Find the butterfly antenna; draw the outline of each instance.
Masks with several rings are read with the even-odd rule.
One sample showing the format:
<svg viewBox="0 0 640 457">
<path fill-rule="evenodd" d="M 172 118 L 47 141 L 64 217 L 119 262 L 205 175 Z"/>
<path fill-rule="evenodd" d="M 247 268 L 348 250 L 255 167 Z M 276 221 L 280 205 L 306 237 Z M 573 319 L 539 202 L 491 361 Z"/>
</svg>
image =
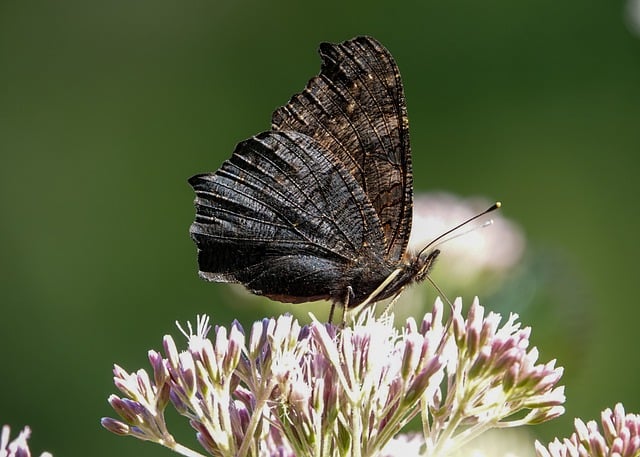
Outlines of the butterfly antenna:
<svg viewBox="0 0 640 457">
<path fill-rule="evenodd" d="M 454 234 L 447 238 L 443 239 L 436 244 L 443 244 L 456 239 L 464 236 L 476 230 L 485 228 L 490 226 L 494 224 L 494 220 L 490 219 L 480 225 L 472 227 L 466 230 L 459 233 Z"/>
<path fill-rule="evenodd" d="M 454 232 L 465 225 L 501 207 L 501 202 L 496 202 L 490 207 L 480 213 L 475 215 L 445 232 L 434 239 L 430 242 L 423 248 L 419 251 L 418 256 L 422 255 L 422 253 L 442 239 L 453 232 Z"/>
</svg>

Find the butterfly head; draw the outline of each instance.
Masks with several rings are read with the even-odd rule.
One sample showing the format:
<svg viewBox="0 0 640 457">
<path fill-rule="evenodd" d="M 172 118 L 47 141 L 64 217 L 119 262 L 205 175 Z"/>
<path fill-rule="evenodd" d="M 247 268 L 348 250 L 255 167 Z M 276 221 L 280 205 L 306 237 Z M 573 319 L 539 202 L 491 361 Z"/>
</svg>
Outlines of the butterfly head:
<svg viewBox="0 0 640 457">
<path fill-rule="evenodd" d="M 418 254 L 407 266 L 408 278 L 408 282 L 420 282 L 424 280 L 433 266 L 441 251 L 439 249 L 435 249 L 425 253 Z"/>
<path fill-rule="evenodd" d="M 380 300 L 391 297 L 401 292 L 407 285 L 420 282 L 424 280 L 433 266 L 440 252 L 439 248 L 425 253 L 423 252 L 416 254 L 407 256 L 404 262 L 394 270 L 372 295 L 368 301 Z"/>
</svg>

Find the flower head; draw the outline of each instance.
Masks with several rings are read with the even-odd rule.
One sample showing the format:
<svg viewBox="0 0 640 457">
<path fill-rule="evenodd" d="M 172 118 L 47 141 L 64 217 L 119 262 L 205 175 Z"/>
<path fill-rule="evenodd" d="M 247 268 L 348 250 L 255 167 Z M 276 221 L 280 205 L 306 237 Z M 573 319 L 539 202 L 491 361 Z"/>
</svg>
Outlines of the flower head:
<svg viewBox="0 0 640 457">
<path fill-rule="evenodd" d="M 170 335 L 163 339 L 164 355 L 149 351 L 153 377 L 143 370 L 129 374 L 116 365 L 114 381 L 124 397 L 111 396 L 109 401 L 122 420 L 104 418 L 103 425 L 113 432 L 159 443 L 186 455 L 200 455 L 176 442 L 164 422 L 164 410 L 169 404 L 189 420 L 202 447 L 213 456 L 365 456 L 384 455 L 384 449 L 413 417 L 420 415 L 423 425 L 419 446 L 428 456 L 454 450 L 489 428 L 541 422 L 562 413 L 563 389 L 554 387 L 563 372 L 552 363 L 537 364 L 537 350 L 528 348 L 529 328 L 522 329 L 513 314 L 502 326 L 500 315 L 485 312 L 476 299 L 465 319 L 459 300 L 446 322 L 441 301 L 419 323 L 410 317 L 400 329 L 393 327 L 393 316 L 376 317 L 370 308 L 361 314 L 351 326 L 340 327 L 315 321 L 304 327 L 289 315 L 255 322 L 248 337 L 238 322 L 229 329 L 216 327 L 208 338 L 209 323 L 199 318 L 195 333 L 189 326 L 187 350 L 179 351 Z"/>
<path fill-rule="evenodd" d="M 27 441 L 30 437 L 31 431 L 29 427 L 25 427 L 13 441 L 9 442 L 10 428 L 8 425 L 4 425 L 0 434 L 0 457 L 30 457 L 31 453 Z M 52 454 L 45 452 L 40 455 L 40 457 L 52 457 Z"/>
<path fill-rule="evenodd" d="M 613 410 L 607 409 L 601 413 L 601 421 L 602 431 L 599 427 L 597 422 L 592 420 L 586 423 L 579 419 L 575 419 L 575 431 L 570 438 L 566 438 L 561 441 L 557 438 L 546 447 L 536 441 L 536 452 L 539 457 L 564 457 L 568 456 L 587 457 L 598 457 L 613 456 L 630 457 L 640 455 L 640 415 L 634 414 L 625 414 L 623 405 L 619 402 Z"/>
<path fill-rule="evenodd" d="M 439 268 L 446 269 L 446 275 L 453 282 L 459 284 L 473 284 L 484 272 L 503 273 L 513 268 L 521 259 L 525 246 L 524 236 L 520 228 L 497 212 L 492 214 L 492 222 L 490 230 L 473 230 L 479 226 L 466 227 L 467 231 L 464 235 L 456 237 L 454 232 L 446 243 L 446 256 L 439 260 Z M 411 235 L 408 248 L 417 252 L 430 242 L 456 225 L 470 218 L 489 205 L 484 199 L 476 198 L 465 199 L 448 193 L 415 194 L 413 222 Z"/>
<path fill-rule="evenodd" d="M 492 312 L 485 316 L 485 310 L 475 299 L 464 320 L 461 310 L 463 304 L 457 299 L 453 308 L 451 336 L 445 349 L 447 364 L 444 391 L 425 400 L 425 411 L 430 417 L 428 433 L 425 433 L 428 452 L 435 456 L 441 451 L 450 452 L 460 447 L 491 428 L 500 428 L 539 423 L 553 418 L 565 412 L 562 406 L 565 400 L 563 387 L 555 387 L 564 370 L 555 367 L 555 360 L 545 364 L 536 364 L 538 353 L 535 348 L 529 349 L 530 328 L 522 328 L 517 321 L 517 315 L 513 314 L 501 325 L 501 316 Z"/>
<path fill-rule="evenodd" d="M 439 288 L 457 295 L 466 295 L 479 292 L 485 295 L 494 295 L 502 284 L 509 283 L 514 277 L 523 261 L 526 246 L 524 234 L 519 226 L 505 217 L 500 210 L 492 213 L 490 219 L 483 217 L 472 223 L 465 225 L 430 247 L 432 249 L 436 248 L 442 251 L 429 275 L 437 283 Z M 462 222 L 478 214 L 491 204 L 481 197 L 463 198 L 446 192 L 415 194 L 414 199 L 412 228 L 408 246 L 409 252 L 419 252 L 437 238 Z M 399 298 L 395 310 L 396 317 L 400 323 L 407 317 L 423 314 L 431 302 L 432 286 L 426 282 L 407 287 Z"/>
</svg>

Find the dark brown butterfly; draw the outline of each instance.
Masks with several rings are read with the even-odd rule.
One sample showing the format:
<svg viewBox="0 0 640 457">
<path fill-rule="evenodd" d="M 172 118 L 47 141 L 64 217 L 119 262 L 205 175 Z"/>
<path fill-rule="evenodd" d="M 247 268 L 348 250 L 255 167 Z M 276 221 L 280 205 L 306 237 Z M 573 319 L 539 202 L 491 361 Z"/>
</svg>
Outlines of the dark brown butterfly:
<svg viewBox="0 0 640 457">
<path fill-rule="evenodd" d="M 321 73 L 310 80 L 305 89 L 273 113 L 271 130 L 239 143 L 230 159 L 215 173 L 195 175 L 189 181 L 196 193 L 196 218 L 190 229 L 191 236 L 197 245 L 200 276 L 209 281 L 241 283 L 252 292 L 280 301 L 294 303 L 325 299 L 348 307 L 393 296 L 409 283 L 423 280 L 439 251 L 407 253 L 407 245 L 411 229 L 413 188 L 408 122 L 400 74 L 391 54 L 375 39 L 363 36 L 338 44 L 321 43 L 319 52 L 322 58 Z"/>
</svg>

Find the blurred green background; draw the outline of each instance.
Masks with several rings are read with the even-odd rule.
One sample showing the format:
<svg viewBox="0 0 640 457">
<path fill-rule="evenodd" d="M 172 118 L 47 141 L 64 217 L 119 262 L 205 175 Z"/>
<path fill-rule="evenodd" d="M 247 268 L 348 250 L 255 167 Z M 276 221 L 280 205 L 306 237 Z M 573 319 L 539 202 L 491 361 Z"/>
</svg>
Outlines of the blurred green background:
<svg viewBox="0 0 640 457">
<path fill-rule="evenodd" d="M 0 423 L 33 427 L 32 451 L 49 450 L 58 456 L 173 455 L 157 446 L 102 431 L 98 419 L 112 414 L 105 398 L 112 392 L 111 365 L 116 362 L 131 370 L 147 365 L 146 350 L 159 347 L 163 333 L 176 333 L 174 323 L 207 312 L 216 323 L 229 324 L 235 317 L 245 324 L 276 311 L 247 306 L 224 285 L 207 284 L 197 278 L 194 247 L 188 236 L 193 195 L 185 180 L 194 173 L 215 170 L 239 141 L 269 127 L 271 113 L 319 71 L 318 44 L 370 33 L 393 52 L 403 75 L 412 130 L 416 190 L 446 190 L 463 196 L 481 194 L 504 202 L 504 215 L 523 226 L 543 280 L 535 282 L 536 304 L 519 310 L 545 360 L 555 357 L 566 367 L 567 415 L 534 431 L 545 439 L 569 434 L 573 417 L 597 418 L 600 410 L 622 400 L 628 411 L 640 412 L 637 279 L 640 179 L 640 39 L 630 31 L 627 4 L 608 0 L 531 0 L 382 2 L 208 1 L 1 1 L 0 6 L 0 275 L 2 375 L 0 379 Z M 517 309 L 518 289 L 511 296 Z"/>
</svg>

